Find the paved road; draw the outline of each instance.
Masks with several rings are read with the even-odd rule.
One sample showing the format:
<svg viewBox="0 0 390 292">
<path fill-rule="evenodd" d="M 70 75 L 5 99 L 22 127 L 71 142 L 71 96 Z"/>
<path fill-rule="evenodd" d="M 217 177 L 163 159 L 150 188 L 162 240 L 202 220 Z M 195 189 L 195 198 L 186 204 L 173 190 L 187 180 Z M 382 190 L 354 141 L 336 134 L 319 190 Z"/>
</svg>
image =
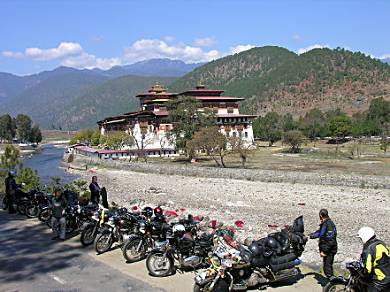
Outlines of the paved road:
<svg viewBox="0 0 390 292">
<path fill-rule="evenodd" d="M 126 264 L 122 255 L 120 248 L 115 248 L 111 251 L 101 255 L 96 255 L 92 247 L 86 248 L 81 247 L 78 236 L 69 239 L 64 242 L 55 241 L 51 240 L 52 235 L 47 227 L 35 219 L 27 219 L 19 215 L 10 215 L 0 210 L 0 292 L 7 291 L 25 291 L 32 292 L 59 291 L 63 292 L 106 291 L 158 291 L 181 292 L 192 291 L 194 274 L 190 273 L 180 274 L 164 278 L 155 278 L 148 275 L 144 261 L 132 264 Z M 320 284 L 324 279 L 319 274 L 302 267 L 302 277 L 292 282 L 273 287 L 268 287 L 267 291 L 284 292 L 290 291 L 309 292 L 319 292 L 323 290 Z"/>
<path fill-rule="evenodd" d="M 0 210 L 0 291 L 37 291 L 41 292 L 46 291 L 118 291 L 163 291 L 144 282 L 124 274 L 89 255 L 76 240 L 61 242 L 51 240 L 52 235 L 46 226 L 37 223 L 37 219 L 28 220 L 19 215 L 10 215 Z"/>
</svg>

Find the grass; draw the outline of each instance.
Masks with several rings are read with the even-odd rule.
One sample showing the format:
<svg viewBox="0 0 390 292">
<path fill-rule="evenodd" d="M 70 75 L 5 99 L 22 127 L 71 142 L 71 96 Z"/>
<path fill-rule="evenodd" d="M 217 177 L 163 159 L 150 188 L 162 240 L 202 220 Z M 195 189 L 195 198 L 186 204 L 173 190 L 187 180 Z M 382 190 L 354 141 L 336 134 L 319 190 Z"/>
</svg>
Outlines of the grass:
<svg viewBox="0 0 390 292">
<path fill-rule="evenodd" d="M 75 133 L 76 132 L 68 131 L 50 130 L 44 130 L 42 131 L 43 139 L 42 143 L 49 143 L 55 141 L 61 141 L 70 140 L 71 138 Z"/>
<path fill-rule="evenodd" d="M 345 174 L 378 175 L 385 176 L 390 175 L 390 155 L 386 155 L 380 149 L 379 144 L 359 144 L 351 142 L 339 145 L 336 153 L 336 145 L 331 145 L 327 144 L 323 141 L 317 141 L 315 144 L 311 143 L 304 145 L 301 152 L 297 154 L 292 154 L 288 153 L 288 147 L 282 145 L 278 143 L 271 147 L 260 144 L 258 148 L 252 151 L 249 156 L 247 161 L 246 168 L 253 169 L 294 171 L 315 172 L 337 174 Z M 225 158 L 226 166 L 230 168 L 242 168 L 240 159 L 238 155 L 230 155 Z M 201 156 L 196 165 L 201 166 L 216 167 L 215 163 L 210 157 Z M 149 159 L 150 162 L 158 162 L 162 160 L 166 162 L 171 160 L 157 158 L 159 159 Z M 175 160 L 175 163 L 188 163 L 181 160 Z"/>
</svg>

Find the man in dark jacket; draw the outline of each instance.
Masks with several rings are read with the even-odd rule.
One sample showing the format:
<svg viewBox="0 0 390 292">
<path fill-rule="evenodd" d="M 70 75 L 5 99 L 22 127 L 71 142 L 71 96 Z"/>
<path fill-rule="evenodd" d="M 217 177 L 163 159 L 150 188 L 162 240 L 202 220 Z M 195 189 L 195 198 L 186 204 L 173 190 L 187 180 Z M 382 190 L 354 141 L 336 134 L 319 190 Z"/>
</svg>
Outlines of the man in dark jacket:
<svg viewBox="0 0 390 292">
<path fill-rule="evenodd" d="M 329 217 L 327 209 L 321 209 L 319 213 L 320 220 L 321 222 L 319 230 L 318 230 L 310 235 L 310 239 L 319 239 L 319 249 L 320 255 L 323 259 L 323 267 L 325 276 L 329 279 L 334 278 L 333 267 L 334 257 L 337 252 L 337 230 L 335 225 Z"/>
<path fill-rule="evenodd" d="M 100 195 L 101 189 L 97 182 L 97 176 L 92 176 L 92 181 L 89 187 L 91 194 L 91 202 L 98 204 L 99 204 L 100 200 Z"/>
<path fill-rule="evenodd" d="M 8 198 L 8 202 L 9 214 L 12 214 L 16 212 L 15 209 L 16 194 L 18 186 L 16 183 L 14 176 L 15 174 L 13 170 L 10 170 L 7 177 L 5 181 L 6 190 L 6 194 Z"/>
<path fill-rule="evenodd" d="M 68 203 L 65 197 L 62 193 L 61 189 L 57 188 L 54 193 L 54 196 L 52 200 L 52 227 L 54 235 L 55 236 L 51 239 L 57 239 L 58 237 L 62 240 L 65 240 L 66 224 L 65 211 L 68 205 Z M 58 228 L 58 224 L 59 226 L 59 231 Z"/>
<path fill-rule="evenodd" d="M 389 249 L 384 242 L 380 240 L 376 237 L 374 229 L 367 227 L 362 227 L 358 233 L 358 237 L 362 240 L 363 246 L 363 250 L 361 256 L 361 261 L 363 265 L 364 269 L 364 275 L 366 276 L 369 283 L 367 290 L 369 292 L 379 292 L 390 291 L 390 253 Z"/>
</svg>

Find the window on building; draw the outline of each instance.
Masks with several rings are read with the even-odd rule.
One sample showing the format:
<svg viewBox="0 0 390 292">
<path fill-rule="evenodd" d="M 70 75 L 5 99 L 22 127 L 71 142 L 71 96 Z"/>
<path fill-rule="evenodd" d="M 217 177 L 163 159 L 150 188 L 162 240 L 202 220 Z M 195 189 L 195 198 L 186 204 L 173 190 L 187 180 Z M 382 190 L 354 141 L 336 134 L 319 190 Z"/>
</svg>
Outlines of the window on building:
<svg viewBox="0 0 390 292">
<path fill-rule="evenodd" d="M 244 132 L 245 136 L 245 138 L 248 138 L 248 132 Z"/>
<path fill-rule="evenodd" d="M 233 132 L 233 137 L 236 137 L 237 135 L 237 133 L 235 132 Z"/>
<path fill-rule="evenodd" d="M 239 136 L 241 139 L 242 136 L 242 132 L 240 130 L 239 132 Z"/>
</svg>

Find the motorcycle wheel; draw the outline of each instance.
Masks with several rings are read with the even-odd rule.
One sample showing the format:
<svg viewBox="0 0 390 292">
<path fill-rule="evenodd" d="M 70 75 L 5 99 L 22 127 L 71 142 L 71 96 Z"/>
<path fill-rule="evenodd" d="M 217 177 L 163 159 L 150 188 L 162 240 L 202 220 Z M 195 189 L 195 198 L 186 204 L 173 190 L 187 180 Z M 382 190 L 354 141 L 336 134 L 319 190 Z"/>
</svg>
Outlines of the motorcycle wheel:
<svg viewBox="0 0 390 292">
<path fill-rule="evenodd" d="M 164 277 L 168 276 L 173 273 L 174 269 L 174 262 L 172 258 L 171 257 L 167 257 L 164 253 L 160 252 L 151 252 L 147 257 L 146 261 L 146 265 L 150 275 L 156 277 Z"/>
<path fill-rule="evenodd" d="M 126 262 L 131 263 L 136 262 L 142 260 L 146 257 L 147 250 L 147 246 L 146 244 L 142 242 L 142 238 L 138 236 L 131 236 L 124 244 L 122 248 L 123 255 L 126 260 Z"/>
<path fill-rule="evenodd" d="M 347 291 L 354 292 L 355 290 L 356 289 L 351 289 L 346 286 L 346 284 L 342 283 L 334 283 L 330 282 L 323 288 L 323 292 L 338 292 Z"/>
<path fill-rule="evenodd" d="M 94 243 L 95 237 L 96 237 L 94 232 L 95 228 L 95 224 L 89 224 L 85 226 L 81 233 L 80 240 L 81 244 L 84 246 L 88 246 Z"/>
<path fill-rule="evenodd" d="M 101 254 L 108 251 L 111 247 L 113 243 L 113 236 L 111 232 L 107 230 L 103 232 L 98 234 L 95 239 L 94 244 L 95 249 L 98 254 Z"/>
<path fill-rule="evenodd" d="M 8 197 L 9 196 L 5 195 L 2 200 L 2 208 L 3 210 L 7 210 L 8 208 L 9 202 Z"/>
<path fill-rule="evenodd" d="M 22 215 L 26 215 L 26 207 L 28 203 L 28 201 L 21 201 L 17 203 L 17 209 L 18 213 Z"/>
<path fill-rule="evenodd" d="M 209 282 L 202 286 L 196 283 L 194 285 L 193 292 L 229 292 L 229 283 L 224 279 L 219 279 L 215 286 L 211 289 L 210 288 L 211 283 L 212 285 L 212 281 Z"/>
<path fill-rule="evenodd" d="M 51 211 L 50 209 L 41 209 L 43 210 L 39 210 L 38 215 L 38 219 L 42 222 L 47 223 L 45 222 L 51 221 L 51 216 L 52 218 Z"/>
<path fill-rule="evenodd" d="M 25 210 L 26 212 L 26 216 L 29 218 L 34 218 L 38 216 L 39 211 L 39 207 L 34 204 L 30 204 L 28 205 L 27 205 Z"/>
</svg>

